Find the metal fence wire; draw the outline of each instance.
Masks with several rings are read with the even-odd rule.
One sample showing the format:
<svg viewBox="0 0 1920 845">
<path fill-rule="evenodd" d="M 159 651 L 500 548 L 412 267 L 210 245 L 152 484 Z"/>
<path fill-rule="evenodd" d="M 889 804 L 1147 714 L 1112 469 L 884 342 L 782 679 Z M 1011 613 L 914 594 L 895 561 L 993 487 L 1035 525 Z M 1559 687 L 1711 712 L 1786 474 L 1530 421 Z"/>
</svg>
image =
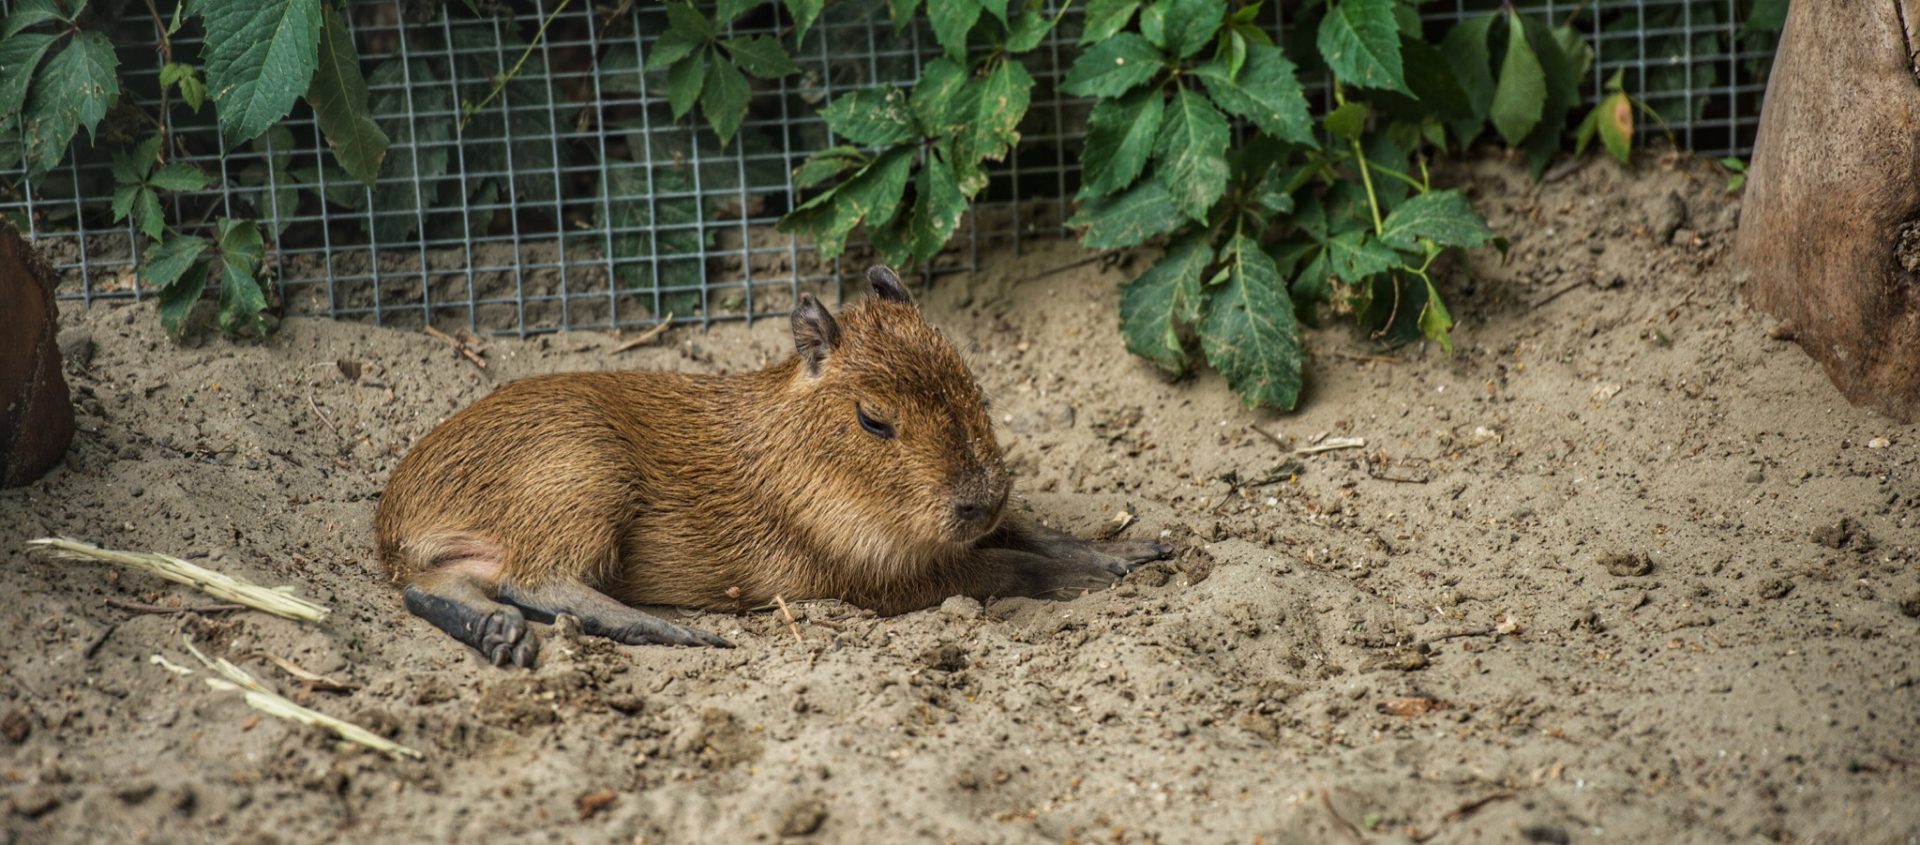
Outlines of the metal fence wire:
<svg viewBox="0 0 1920 845">
<path fill-rule="evenodd" d="M 283 313 L 510 334 L 651 326 L 663 318 L 698 323 L 784 314 L 801 289 L 839 297 L 842 272 L 863 266 L 868 257 L 856 241 L 844 259 L 822 262 L 811 245 L 774 230 L 780 216 L 803 200 L 790 174 L 810 153 L 837 143 L 816 112 L 837 95 L 878 84 L 910 85 L 939 49 L 924 23 L 896 34 L 883 0 L 832 2 L 794 52 L 801 74 L 755 84 L 748 119 L 726 147 L 694 115 L 671 119 L 664 75 L 642 69 L 666 18 L 658 2 L 479 1 L 480 17 L 442 0 L 351 3 L 345 18 L 367 69 L 372 111 L 393 145 L 371 189 L 337 168 L 304 103 L 278 128 L 238 149 L 224 147 L 210 105 L 193 114 L 177 104 L 163 114 L 169 133 L 193 139 L 191 160 L 216 177 L 205 191 L 173 194 L 164 213 L 175 228 L 200 233 L 217 217 L 256 217 L 272 245 L 269 258 Z M 1744 154 L 1753 139 L 1773 38 L 1741 32 L 1741 0 L 1602 0 L 1596 3 L 1518 3 L 1582 31 L 1596 53 L 1586 99 L 1597 102 L 1612 74 L 1660 114 L 1681 146 L 1709 154 Z M 1091 103 L 1054 90 L 1078 51 L 1079 15 L 1072 7 L 1054 34 L 1025 60 L 1037 83 L 1016 151 L 990 170 L 990 184 L 931 273 L 973 268 L 983 245 L 1060 236 L 1078 185 L 1078 153 Z M 151 132 L 117 110 L 93 144 L 76 140 L 67 161 L 40 180 L 0 169 L 0 210 L 30 235 L 62 274 L 61 300 L 147 298 L 134 277 L 145 243 L 130 222 L 110 223 L 110 153 Z M 160 115 L 156 60 L 128 60 L 158 49 L 159 29 L 148 15 L 128 13 L 112 32 L 128 100 Z M 462 126 L 462 102 L 480 102 L 549 16 L 553 19 L 523 67 L 490 106 Z M 769 2 L 734 21 L 730 35 L 783 34 L 791 24 L 780 4 Z M 1422 6 L 1430 36 L 1499 3 L 1456 0 Z M 1290 4 L 1271 3 L 1272 31 L 1286 38 Z M 190 28 L 172 41 L 177 55 L 197 56 L 200 47 Z"/>
</svg>

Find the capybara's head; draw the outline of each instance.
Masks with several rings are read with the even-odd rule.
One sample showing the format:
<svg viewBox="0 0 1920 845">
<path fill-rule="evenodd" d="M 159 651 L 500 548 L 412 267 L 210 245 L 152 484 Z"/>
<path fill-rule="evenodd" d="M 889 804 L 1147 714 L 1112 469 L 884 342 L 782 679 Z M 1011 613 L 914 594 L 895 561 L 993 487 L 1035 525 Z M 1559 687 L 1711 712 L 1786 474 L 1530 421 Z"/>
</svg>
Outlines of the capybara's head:
<svg viewBox="0 0 1920 845">
<path fill-rule="evenodd" d="M 1010 479 L 994 436 L 983 393 L 951 341 L 927 322 L 894 271 L 878 265 L 867 271 L 874 295 L 834 316 L 811 294 L 802 294 L 790 318 L 799 362 L 791 387 L 796 412 L 805 414 L 805 440 L 791 447 L 807 451 L 811 490 L 802 491 L 816 529 L 827 528 L 860 544 L 919 547 L 973 543 L 996 527 L 1010 492 Z M 891 559 L 882 546 L 874 546 L 868 559 Z"/>
</svg>

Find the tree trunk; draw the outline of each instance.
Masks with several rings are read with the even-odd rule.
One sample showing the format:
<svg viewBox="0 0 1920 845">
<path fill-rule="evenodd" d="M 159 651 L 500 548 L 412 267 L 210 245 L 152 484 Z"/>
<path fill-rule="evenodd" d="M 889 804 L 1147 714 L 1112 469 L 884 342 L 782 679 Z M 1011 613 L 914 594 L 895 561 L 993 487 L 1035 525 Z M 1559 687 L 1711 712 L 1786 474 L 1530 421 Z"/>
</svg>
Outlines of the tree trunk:
<svg viewBox="0 0 1920 845">
<path fill-rule="evenodd" d="M 1740 220 L 1736 254 L 1747 274 L 1746 293 L 1751 304 L 1780 318 L 1850 402 L 1871 407 L 1905 422 L 1920 417 L 1920 71 L 1914 50 L 1920 39 L 1920 0 L 1878 3 L 1792 3 L 1771 71 Z"/>
<path fill-rule="evenodd" d="M 18 486 L 35 480 L 59 462 L 71 440 L 74 428 L 73 411 L 56 341 L 57 315 L 54 299 L 54 277 L 49 267 L 9 222 L 0 219 L 0 487 Z"/>
</svg>

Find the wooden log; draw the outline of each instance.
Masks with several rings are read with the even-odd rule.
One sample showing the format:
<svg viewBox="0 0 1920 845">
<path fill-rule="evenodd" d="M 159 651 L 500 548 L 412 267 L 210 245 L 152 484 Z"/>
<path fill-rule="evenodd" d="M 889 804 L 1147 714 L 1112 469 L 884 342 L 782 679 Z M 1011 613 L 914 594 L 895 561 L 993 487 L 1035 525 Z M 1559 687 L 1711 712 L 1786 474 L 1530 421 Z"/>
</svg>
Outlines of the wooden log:
<svg viewBox="0 0 1920 845">
<path fill-rule="evenodd" d="M 1920 420 L 1920 56 L 1920 0 L 1896 0 L 1884 3 L 1792 3 L 1771 71 L 1740 218 L 1736 255 L 1746 275 L 1748 302 L 1780 319 L 1851 403 L 1872 407 L 1901 421 Z"/>
<path fill-rule="evenodd" d="M 0 220 L 0 487 L 18 486 L 35 480 L 57 464 L 66 451 L 74 431 L 73 410 L 57 344 L 57 315 L 54 297 L 54 275 L 45 261 L 8 221 Z"/>
</svg>

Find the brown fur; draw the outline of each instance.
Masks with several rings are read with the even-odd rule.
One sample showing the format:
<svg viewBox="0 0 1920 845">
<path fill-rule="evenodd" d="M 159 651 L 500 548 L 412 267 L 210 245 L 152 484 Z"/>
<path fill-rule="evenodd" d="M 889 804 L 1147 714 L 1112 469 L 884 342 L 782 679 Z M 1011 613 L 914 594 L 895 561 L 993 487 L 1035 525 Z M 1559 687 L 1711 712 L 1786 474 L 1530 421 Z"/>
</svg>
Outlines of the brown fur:
<svg viewBox="0 0 1920 845">
<path fill-rule="evenodd" d="M 911 304 L 879 297 L 848 308 L 837 321 L 837 337 L 818 338 L 797 318 L 799 353 L 763 371 L 725 376 L 640 372 L 576 373 L 518 380 L 465 409 L 424 437 L 396 468 L 377 511 L 378 556 L 397 584 L 438 568 L 459 568 L 488 581 L 533 585 L 575 578 L 622 602 L 732 609 L 762 604 L 779 594 L 789 599 L 834 597 L 890 614 L 925 607 L 958 593 L 982 594 L 1011 588 L 1007 567 L 984 559 L 975 545 L 996 522 L 1010 483 L 978 388 L 954 348 Z M 897 436 L 885 440 L 861 429 L 855 404 L 871 417 L 891 422 Z M 954 516 L 960 501 L 979 501 L 997 516 L 967 524 Z M 815 372 L 808 343 L 825 353 Z"/>
</svg>

